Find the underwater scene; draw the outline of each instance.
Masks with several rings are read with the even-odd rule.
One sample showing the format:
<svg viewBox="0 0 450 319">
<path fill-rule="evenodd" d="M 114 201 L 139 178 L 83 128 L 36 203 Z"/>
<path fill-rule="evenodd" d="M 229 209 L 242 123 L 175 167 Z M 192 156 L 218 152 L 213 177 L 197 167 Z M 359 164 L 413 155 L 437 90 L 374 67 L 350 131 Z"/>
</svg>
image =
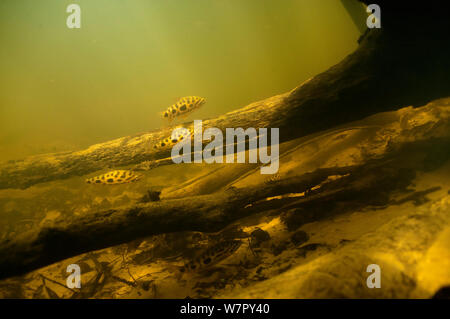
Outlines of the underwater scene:
<svg viewBox="0 0 450 319">
<path fill-rule="evenodd" d="M 450 294 L 450 43 L 441 30 L 450 23 L 442 10 L 430 4 L 413 5 L 405 2 L 342 0 L 90 0 L 1 0 L 0 5 L 0 299 L 312 299 L 348 298 L 407 299 L 449 298 Z"/>
</svg>

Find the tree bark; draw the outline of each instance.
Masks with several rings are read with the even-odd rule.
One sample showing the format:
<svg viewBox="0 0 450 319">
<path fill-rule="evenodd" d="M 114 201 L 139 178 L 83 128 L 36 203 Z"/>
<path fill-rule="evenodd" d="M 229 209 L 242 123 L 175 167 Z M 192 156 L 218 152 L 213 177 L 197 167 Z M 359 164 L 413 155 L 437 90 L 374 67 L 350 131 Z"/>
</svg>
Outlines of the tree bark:
<svg viewBox="0 0 450 319">
<path fill-rule="evenodd" d="M 298 216 L 302 215 L 301 208 L 312 213 L 307 218 L 314 220 L 328 216 L 334 210 L 343 211 L 340 202 L 351 208 L 387 204 L 390 192 L 404 190 L 410 183 L 416 171 L 424 169 L 431 164 L 428 155 L 437 150 L 447 150 L 450 145 L 450 99 L 445 99 L 417 109 L 408 108 L 395 112 L 387 117 L 387 123 L 378 123 L 378 129 L 372 132 L 363 148 L 370 150 L 358 165 L 337 167 L 324 167 L 310 173 L 298 172 L 296 176 L 257 186 L 240 188 L 229 187 L 207 195 L 190 196 L 128 206 L 105 211 L 93 212 L 86 215 L 60 218 L 52 226 L 32 230 L 0 244 L 0 278 L 18 274 L 85 252 L 127 242 L 144 236 L 181 231 L 197 231 L 212 232 L 217 231 L 242 218 L 255 214 L 267 212 L 280 213 L 289 209 L 300 209 Z M 437 157 L 444 162 L 450 155 L 445 151 L 442 157 L 432 156 L 435 162 Z M 330 138 L 338 139 L 343 129 L 338 129 Z M 342 177 L 329 180 L 330 175 Z M 268 201 L 267 197 L 281 196 Z M 287 194 L 298 194 L 292 197 Z"/>
<path fill-rule="evenodd" d="M 304 174 L 261 187 L 220 190 L 213 194 L 173 199 L 98 212 L 68 220 L 62 220 L 50 227 L 30 231 L 0 244 L 0 278 L 22 273 L 80 253 L 129 241 L 144 236 L 186 230 L 209 231 L 218 230 L 243 217 L 261 212 L 280 208 L 280 204 L 295 208 L 322 206 L 324 215 L 336 201 L 362 198 L 368 204 L 373 194 L 381 194 L 391 187 L 398 187 L 398 172 L 407 165 L 397 155 L 404 151 L 422 155 L 437 145 L 446 151 L 449 145 L 449 100 L 428 105 L 422 109 L 405 111 L 396 131 L 385 131 L 382 135 L 387 146 L 381 154 L 369 156 L 359 166 L 321 169 L 313 173 Z M 450 96 L 450 80 L 448 72 L 450 64 L 450 45 L 438 33 L 448 29 L 450 22 L 434 3 L 414 4 L 398 0 L 395 5 L 383 1 L 382 29 L 369 31 L 362 41 L 359 48 L 337 65 L 307 81 L 290 92 L 251 104 L 243 108 L 203 122 L 204 127 L 216 127 L 223 130 L 229 127 L 279 127 L 281 143 L 321 131 L 380 112 L 394 110 L 407 105 L 419 106 L 436 98 Z M 0 165 L 0 188 L 26 188 L 37 183 L 83 175 L 108 167 L 118 167 L 159 160 L 159 164 L 170 164 L 170 150 L 156 150 L 152 147 L 155 142 L 170 135 L 170 127 L 94 145 L 85 150 L 29 157 L 23 160 L 11 161 Z M 263 199 L 292 192 L 301 193 L 324 181 L 329 175 L 344 175 L 348 173 L 348 177 L 329 183 L 318 192 L 303 197 L 272 202 Z M 423 156 L 412 156 L 410 166 L 416 170 L 424 165 Z M 420 15 L 428 9 L 433 11 L 435 15 Z M 379 144 L 373 142 L 366 149 L 378 148 Z M 391 160 L 386 166 L 383 160 Z M 384 185 L 382 190 L 376 185 Z"/>
</svg>

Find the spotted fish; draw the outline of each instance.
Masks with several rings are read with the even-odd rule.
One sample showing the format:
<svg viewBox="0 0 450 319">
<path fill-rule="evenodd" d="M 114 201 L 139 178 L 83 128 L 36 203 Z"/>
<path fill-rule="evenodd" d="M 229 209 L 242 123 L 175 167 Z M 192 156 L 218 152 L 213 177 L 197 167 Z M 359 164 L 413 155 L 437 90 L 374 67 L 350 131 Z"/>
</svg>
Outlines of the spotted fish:
<svg viewBox="0 0 450 319">
<path fill-rule="evenodd" d="M 224 240 L 208 248 L 199 254 L 194 258 L 185 264 L 180 270 L 181 273 L 193 272 L 202 271 L 216 264 L 230 256 L 241 246 L 242 242 L 239 240 Z"/>
<path fill-rule="evenodd" d="M 153 147 L 155 149 L 169 148 L 174 146 L 177 143 L 187 138 L 192 138 L 194 133 L 192 128 L 188 128 L 177 127 L 179 128 L 175 128 L 170 137 L 168 137 L 157 142 Z"/>
<path fill-rule="evenodd" d="M 206 99 L 201 97 L 195 96 L 187 96 L 189 97 L 184 97 L 180 99 L 174 104 L 170 106 L 167 110 L 161 113 L 162 117 L 165 119 L 172 120 L 176 117 L 186 115 L 197 109 L 206 103 Z"/>
<path fill-rule="evenodd" d="M 126 170 L 115 170 L 104 174 L 87 179 L 86 180 L 87 183 L 94 184 L 120 184 L 124 183 L 133 182 L 139 179 L 140 177 L 141 176 L 137 174 L 132 171 Z"/>
</svg>

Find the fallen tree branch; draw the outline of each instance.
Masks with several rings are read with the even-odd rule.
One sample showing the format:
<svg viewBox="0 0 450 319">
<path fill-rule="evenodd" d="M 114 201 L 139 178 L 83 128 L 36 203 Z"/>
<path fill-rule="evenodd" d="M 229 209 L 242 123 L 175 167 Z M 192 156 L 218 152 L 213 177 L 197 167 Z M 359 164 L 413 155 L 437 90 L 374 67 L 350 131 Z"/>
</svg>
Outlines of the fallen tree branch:
<svg viewBox="0 0 450 319">
<path fill-rule="evenodd" d="M 213 194 L 187 197 L 112 209 L 58 221 L 50 227 L 37 228 L 0 243 L 0 277 L 16 275 L 77 254 L 122 243 L 144 236 L 187 230 L 210 231 L 218 230 L 241 218 L 283 206 L 287 209 L 320 207 L 313 212 L 318 216 L 325 215 L 338 201 L 359 201 L 359 206 L 372 203 L 371 198 L 388 194 L 388 190 L 403 189 L 415 171 L 426 167 L 426 154 L 436 149 L 449 149 L 449 99 L 414 110 L 406 109 L 398 117 L 398 127 L 377 131 L 378 136 L 367 143 L 367 157 L 358 166 L 323 168 L 311 173 L 299 172 L 296 176 L 268 185 L 218 191 Z M 398 1 L 401 5 L 392 12 L 388 10 L 383 29 L 370 31 L 356 51 L 334 67 L 304 83 L 293 91 L 258 102 L 215 119 L 204 121 L 203 127 L 216 127 L 223 130 L 229 127 L 280 127 L 280 143 L 321 131 L 383 111 L 393 110 L 406 105 L 421 105 L 432 99 L 450 95 L 449 65 L 449 43 L 442 40 L 436 31 L 450 24 L 444 12 L 427 19 L 415 13 L 401 14 L 404 7 L 411 8 L 412 4 Z M 172 163 L 167 159 L 171 150 L 156 150 L 152 147 L 155 142 L 170 135 L 170 129 L 166 128 L 95 145 L 81 151 L 35 156 L 22 160 L 0 164 L 0 188 L 25 188 L 38 183 L 87 174 L 108 167 L 118 167 L 138 164 L 148 161 L 161 165 Z M 351 174 L 302 198 L 283 198 L 279 201 L 264 201 L 268 197 L 304 192 L 321 183 L 329 176 Z M 404 179 L 399 179 L 397 172 L 413 172 Z M 198 183 L 199 193 L 207 187 L 207 183 Z M 407 23 L 421 21 L 420 26 Z"/>
<path fill-rule="evenodd" d="M 65 258 L 88 251 L 98 249 L 125 242 L 144 236 L 169 232 L 192 230 L 211 232 L 218 231 L 232 222 L 260 211 L 260 206 L 251 207 L 247 204 L 264 199 L 268 194 L 272 195 L 281 193 L 301 190 L 305 191 L 310 187 L 324 180 L 330 175 L 335 175 L 339 172 L 347 174 L 352 168 L 340 168 L 323 170 L 297 178 L 294 178 L 261 188 L 240 189 L 237 193 L 232 189 L 209 195 L 194 196 L 189 198 L 168 200 L 160 202 L 153 202 L 124 208 L 98 212 L 87 216 L 65 220 L 61 220 L 54 226 L 22 234 L 12 241 L 3 242 L 0 246 L 0 278 L 20 274 Z M 320 196 L 320 201 L 335 200 L 337 195 L 345 192 L 347 188 L 342 188 Z"/>
<path fill-rule="evenodd" d="M 416 171 L 426 169 L 430 164 L 439 165 L 434 155 L 432 164 L 427 157 L 437 150 L 448 149 L 450 145 L 450 99 L 433 102 L 421 108 L 407 108 L 382 116 L 390 124 L 382 125 L 368 136 L 364 146 L 368 151 L 362 162 L 354 166 L 320 168 L 310 173 L 298 172 L 298 176 L 294 176 L 271 183 L 237 189 L 233 187 L 224 189 L 211 194 L 164 200 L 142 204 L 135 204 L 110 210 L 94 212 L 85 215 L 61 218 L 49 227 L 38 228 L 22 234 L 13 239 L 0 243 L 0 277 L 7 277 L 25 272 L 77 254 L 126 242 L 145 236 L 182 231 L 197 231 L 212 232 L 217 231 L 244 217 L 268 211 L 297 208 L 307 208 L 314 212 L 315 219 L 328 214 L 342 201 L 356 203 L 359 208 L 365 205 L 385 205 L 391 191 L 407 189 Z M 291 197 L 282 196 L 291 193 L 303 193 L 306 195 Z M 438 160 L 443 161 L 448 160 L 449 155 L 447 151 Z M 342 176 L 344 177 L 326 182 L 330 176 Z M 265 199 L 276 196 L 281 196 L 279 201 Z M 343 130 L 337 130 L 335 140 Z"/>
<path fill-rule="evenodd" d="M 383 28 L 370 31 L 357 50 L 335 66 L 309 80 L 290 92 L 253 103 L 243 108 L 213 119 L 204 121 L 203 127 L 216 127 L 223 130 L 229 127 L 255 128 L 274 127 L 280 128 L 280 142 L 287 141 L 345 123 L 363 118 L 371 114 L 395 109 L 408 105 L 422 105 L 433 99 L 450 95 L 450 76 L 447 71 L 450 67 L 450 45 L 440 37 L 437 30 L 447 27 L 450 23 L 446 16 L 431 4 L 413 4 L 397 0 L 395 5 L 389 2 L 383 3 Z M 80 151 L 33 156 L 22 160 L 13 160 L 0 165 L 0 188 L 25 188 L 38 183 L 75 176 L 79 176 L 110 167 L 120 167 L 168 158 L 171 150 L 155 150 L 152 146 L 158 141 L 169 136 L 171 132 L 170 127 L 152 132 L 134 135 L 95 145 Z M 424 16 L 420 14 L 428 9 L 433 11 L 433 16 Z M 161 160 L 159 164 L 171 164 L 171 160 Z"/>
</svg>

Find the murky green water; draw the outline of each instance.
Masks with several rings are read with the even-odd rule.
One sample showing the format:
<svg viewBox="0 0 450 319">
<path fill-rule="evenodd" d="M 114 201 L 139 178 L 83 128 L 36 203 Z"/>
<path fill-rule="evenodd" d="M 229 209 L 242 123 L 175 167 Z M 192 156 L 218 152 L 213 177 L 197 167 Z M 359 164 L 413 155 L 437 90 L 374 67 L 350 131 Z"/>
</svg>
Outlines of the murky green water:
<svg viewBox="0 0 450 319">
<path fill-rule="evenodd" d="M 167 126 L 160 113 L 183 96 L 206 97 L 207 103 L 188 116 L 188 120 L 213 118 L 256 101 L 292 90 L 304 81 L 330 68 L 355 50 L 364 27 L 366 14 L 359 2 L 347 0 L 0 0 L 0 181 L 0 298 L 379 298 L 427 298 L 449 283 L 450 197 L 450 166 L 448 153 L 449 99 L 444 99 L 416 108 L 408 107 L 384 113 L 283 142 L 279 146 L 279 171 L 269 176 L 261 174 L 260 163 L 223 164 L 189 163 L 168 166 L 164 148 L 177 141 L 160 131 L 161 139 L 134 136 L 104 144 L 79 152 L 21 158 L 35 154 L 79 150 L 93 144 Z M 382 265 L 384 289 L 365 289 L 366 265 Z M 66 7 L 75 1 L 81 8 L 81 29 L 68 29 Z M 68 265 L 79 265 L 83 288 L 68 287 Z M 142 155 L 144 142 L 162 152 L 151 158 Z M 287 101 L 278 96 L 254 110 L 268 109 L 273 101 Z M 192 105 L 204 99 L 189 98 L 178 107 Z M 108 161 L 119 154 L 128 158 L 122 162 Z"/>
<path fill-rule="evenodd" d="M 0 142 L 0 160 L 12 159 L 34 154 L 77 149 L 99 142 L 161 127 L 162 121 L 157 114 L 184 95 L 205 96 L 209 102 L 189 118 L 201 119 L 213 117 L 243 106 L 251 102 L 290 90 L 306 79 L 330 67 L 355 49 L 360 32 L 339 0 L 312 1 L 308 0 L 141 0 L 123 1 L 115 0 L 75 1 L 81 8 L 81 29 L 68 29 L 66 7 L 74 1 L 66 0 L 1 0 L 0 5 Z"/>
</svg>

